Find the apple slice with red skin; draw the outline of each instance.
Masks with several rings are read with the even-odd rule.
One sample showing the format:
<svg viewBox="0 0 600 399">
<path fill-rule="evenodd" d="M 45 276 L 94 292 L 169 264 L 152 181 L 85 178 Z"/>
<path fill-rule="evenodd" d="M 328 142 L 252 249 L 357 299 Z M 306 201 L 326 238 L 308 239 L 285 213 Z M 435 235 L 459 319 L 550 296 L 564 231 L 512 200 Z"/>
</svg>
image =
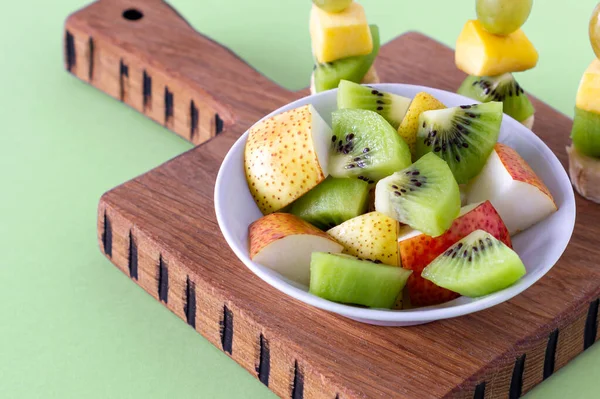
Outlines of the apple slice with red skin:
<svg viewBox="0 0 600 399">
<path fill-rule="evenodd" d="M 467 203 L 474 203 L 489 200 L 501 216 L 511 235 L 517 234 L 545 218 L 558 209 L 550 192 L 543 182 L 520 155 L 513 149 L 504 144 L 498 143 L 489 157 L 481 173 L 470 182 L 467 189 Z"/>
<path fill-rule="evenodd" d="M 280 213 L 272 213 L 253 222 L 249 227 L 250 258 L 255 262 L 274 270 L 290 280 L 308 286 L 310 279 L 310 268 L 311 256 L 313 252 L 322 252 L 339 253 L 343 251 L 343 246 L 335 241 L 332 237 L 307 222 L 292 214 Z"/>
<path fill-rule="evenodd" d="M 421 277 L 422 270 L 438 256 L 454 244 L 474 231 L 483 230 L 489 233 L 512 249 L 509 232 L 498 213 L 489 201 L 478 204 L 473 204 L 461 208 L 461 213 L 445 233 L 437 237 L 431 237 L 406 226 L 402 228 L 398 241 L 402 267 L 414 271 L 409 278 L 407 286 L 412 306 L 426 306 L 439 304 L 457 298 L 459 294 L 440 287 Z"/>
</svg>

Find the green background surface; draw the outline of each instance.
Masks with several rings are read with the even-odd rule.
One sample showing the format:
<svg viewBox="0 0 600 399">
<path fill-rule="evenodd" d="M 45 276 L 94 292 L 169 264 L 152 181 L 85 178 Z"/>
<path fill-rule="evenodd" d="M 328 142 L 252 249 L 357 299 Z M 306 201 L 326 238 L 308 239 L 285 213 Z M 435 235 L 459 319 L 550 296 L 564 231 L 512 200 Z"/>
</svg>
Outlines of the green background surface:
<svg viewBox="0 0 600 399">
<path fill-rule="evenodd" d="M 124 276 L 101 255 L 96 243 L 96 205 L 103 192 L 189 149 L 190 145 L 144 117 L 67 74 L 63 69 L 62 54 L 63 21 L 68 14 L 87 3 L 81 0 L 56 0 L 51 2 L 15 1 L 3 1 L 0 16 L 0 121 L 0 398 L 240 398 L 273 397 L 267 389 Z M 289 89 L 299 89 L 307 85 L 312 65 L 307 29 L 310 0 L 172 0 L 172 4 L 202 32 L 228 46 L 257 69 Z M 518 76 L 524 88 L 568 115 L 572 115 L 578 80 L 593 56 L 587 37 L 587 22 L 595 1 L 536 0 L 534 10 L 524 29 L 540 52 L 539 67 Z M 384 41 L 409 30 L 419 30 L 451 46 L 466 19 L 474 17 L 474 1 L 468 0 L 362 0 L 370 22 L 379 24 Z M 529 398 L 599 398 L 600 345 L 596 345 L 531 393 Z"/>
</svg>

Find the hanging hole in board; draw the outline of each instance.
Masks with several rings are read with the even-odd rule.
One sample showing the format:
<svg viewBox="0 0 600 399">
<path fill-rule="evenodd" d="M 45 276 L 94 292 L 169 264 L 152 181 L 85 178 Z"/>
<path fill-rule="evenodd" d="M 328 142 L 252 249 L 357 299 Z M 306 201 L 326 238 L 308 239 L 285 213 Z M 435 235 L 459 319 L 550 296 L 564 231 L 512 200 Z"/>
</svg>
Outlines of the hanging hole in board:
<svg viewBox="0 0 600 399">
<path fill-rule="evenodd" d="M 136 9 L 128 9 L 123 12 L 122 16 L 126 19 L 131 21 L 135 21 L 139 20 L 143 17 L 143 13 L 140 11 Z"/>
</svg>

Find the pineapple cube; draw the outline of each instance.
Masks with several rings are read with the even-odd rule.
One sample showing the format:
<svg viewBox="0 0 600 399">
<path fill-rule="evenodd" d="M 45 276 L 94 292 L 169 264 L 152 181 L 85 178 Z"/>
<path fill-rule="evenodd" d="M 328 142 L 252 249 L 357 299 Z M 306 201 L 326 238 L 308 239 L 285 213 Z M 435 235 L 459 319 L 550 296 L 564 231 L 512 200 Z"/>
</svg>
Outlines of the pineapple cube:
<svg viewBox="0 0 600 399">
<path fill-rule="evenodd" d="M 595 58 L 586 70 L 581 79 L 576 99 L 576 104 L 577 108 L 594 113 L 600 114 L 600 61 Z"/>
<path fill-rule="evenodd" d="M 331 62 L 340 59 L 353 56 L 366 55 L 372 52 L 373 45 L 372 38 L 363 7 L 359 3 L 353 2 L 343 11 L 339 13 L 330 13 L 326 12 L 313 4 L 310 19 L 310 31 L 313 53 L 318 63 Z"/>
<path fill-rule="evenodd" d="M 537 63 L 539 54 L 520 28 L 508 36 L 498 36 L 487 32 L 478 20 L 470 20 L 465 25 L 456 43 L 455 61 L 457 67 L 469 75 L 480 76 L 494 76 L 509 72 L 516 72 L 523 71 L 533 68 Z"/>
</svg>

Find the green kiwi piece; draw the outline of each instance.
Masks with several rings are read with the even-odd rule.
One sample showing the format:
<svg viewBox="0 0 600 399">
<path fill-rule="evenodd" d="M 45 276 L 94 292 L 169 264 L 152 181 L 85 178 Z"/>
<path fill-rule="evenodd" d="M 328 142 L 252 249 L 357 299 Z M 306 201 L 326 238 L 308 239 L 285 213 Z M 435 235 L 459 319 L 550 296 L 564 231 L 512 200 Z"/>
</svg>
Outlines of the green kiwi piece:
<svg viewBox="0 0 600 399">
<path fill-rule="evenodd" d="M 444 233 L 451 225 L 460 212 L 461 202 L 459 188 L 447 163 L 436 155 L 429 153 L 407 168 L 379 181 L 376 186 L 375 197 L 375 206 L 376 210 L 430 236 L 438 236 Z"/>
<path fill-rule="evenodd" d="M 477 297 L 487 295 L 498 291 L 510 286 L 520 279 L 526 272 L 525 266 L 517 254 L 503 243 L 490 234 L 482 230 L 476 230 L 453 245 L 429 264 L 422 272 L 422 277 L 439 286 L 469 297 Z"/>
<path fill-rule="evenodd" d="M 339 83 L 337 97 L 337 103 L 338 109 L 343 109 L 347 108 L 354 109 L 364 109 L 376 112 L 382 116 L 396 129 L 397 129 L 405 115 L 411 102 L 411 99 L 365 86 L 347 80 L 343 80 Z"/>
<path fill-rule="evenodd" d="M 571 138 L 576 149 L 583 154 L 593 157 L 600 157 L 600 115 L 595 113 L 576 108 L 571 134 Z"/>
<path fill-rule="evenodd" d="M 484 77 L 468 76 L 459 88 L 457 93 L 462 95 L 484 103 L 492 101 L 499 101 L 503 103 L 503 112 L 521 123 L 534 114 L 535 110 L 528 97 L 522 88 L 516 81 L 511 73 L 506 73 L 492 77 Z"/>
<path fill-rule="evenodd" d="M 337 302 L 360 305 L 375 308 L 392 308 L 395 303 L 412 272 L 401 267 L 384 265 L 360 259 L 349 255 L 314 252 L 311 257 L 310 272 L 310 281 L 309 292 L 322 298 Z"/>
<path fill-rule="evenodd" d="M 357 179 L 337 178 L 329 177 L 294 202 L 289 209 L 289 212 L 301 218 L 319 228 L 323 230 L 327 230 L 336 226 L 350 219 L 361 215 L 366 212 L 368 204 L 369 183 Z"/>
<path fill-rule="evenodd" d="M 423 112 L 420 116 L 416 144 L 416 153 L 417 159 L 429 152 L 433 152 L 447 162 L 456 180 L 460 184 L 466 183 L 480 172 L 498 139 L 503 113 L 503 106 L 501 102 L 490 102 L 485 104 L 467 105 L 457 107 Z"/>
<path fill-rule="evenodd" d="M 373 184 L 380 179 L 406 167 L 411 164 L 411 154 L 408 146 L 393 127 L 380 115 L 372 111 L 356 109 L 343 109 L 332 112 L 333 135 L 330 149 L 329 170 L 330 175 L 340 178 L 355 177 Z"/>
<path fill-rule="evenodd" d="M 353 82 L 360 83 L 372 65 L 380 49 L 380 43 L 379 30 L 377 25 L 370 25 L 370 29 L 373 43 L 373 49 L 371 53 L 367 55 L 350 57 L 323 64 L 316 64 L 314 73 L 315 92 L 319 92 L 337 88 L 341 80 L 348 80 Z"/>
</svg>

